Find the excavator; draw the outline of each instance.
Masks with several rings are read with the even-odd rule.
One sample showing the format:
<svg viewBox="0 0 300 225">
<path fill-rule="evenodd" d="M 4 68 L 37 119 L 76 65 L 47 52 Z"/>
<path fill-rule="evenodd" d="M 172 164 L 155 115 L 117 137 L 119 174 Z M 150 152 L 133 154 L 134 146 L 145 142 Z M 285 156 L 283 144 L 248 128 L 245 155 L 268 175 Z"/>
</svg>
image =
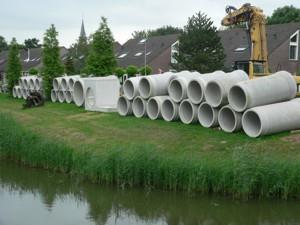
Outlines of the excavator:
<svg viewBox="0 0 300 225">
<path fill-rule="evenodd" d="M 251 80 L 256 77 L 269 75 L 268 52 L 267 46 L 266 23 L 266 18 L 264 14 L 263 15 L 263 10 L 248 3 L 243 5 L 238 9 L 232 6 L 227 6 L 225 10 L 227 15 L 223 19 L 220 23 L 224 26 L 231 26 L 241 24 L 245 24 L 248 36 L 250 52 L 249 69 L 248 73 Z M 300 84 L 300 77 L 294 76 L 295 79 L 298 85 Z"/>
</svg>

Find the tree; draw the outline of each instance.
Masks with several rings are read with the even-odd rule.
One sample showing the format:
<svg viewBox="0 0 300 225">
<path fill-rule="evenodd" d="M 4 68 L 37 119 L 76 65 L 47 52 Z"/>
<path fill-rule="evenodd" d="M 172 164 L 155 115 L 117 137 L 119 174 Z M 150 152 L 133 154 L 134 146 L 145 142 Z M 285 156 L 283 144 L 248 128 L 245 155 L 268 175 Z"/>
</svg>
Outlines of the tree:
<svg viewBox="0 0 300 225">
<path fill-rule="evenodd" d="M 29 70 L 29 74 L 32 75 L 37 75 L 39 72 L 36 68 L 32 68 Z"/>
<path fill-rule="evenodd" d="M 64 64 L 64 72 L 69 75 L 71 75 L 75 74 L 74 64 L 73 57 L 69 55 L 68 55 Z"/>
<path fill-rule="evenodd" d="M 300 22 L 300 8 L 297 8 L 291 5 L 292 6 L 283 6 L 285 7 L 278 8 L 272 13 L 271 17 L 267 17 L 267 23 L 271 25 L 272 24 L 280 24 L 294 22 Z"/>
<path fill-rule="evenodd" d="M 116 76 L 121 77 L 125 74 L 126 74 L 126 70 L 120 67 L 117 67 L 115 70 L 115 75 L 118 75 Z"/>
<path fill-rule="evenodd" d="M 0 36 L 0 52 L 3 51 L 8 50 L 8 45 L 4 37 L 2 36 Z"/>
<path fill-rule="evenodd" d="M 13 87 L 17 84 L 21 76 L 21 72 L 22 68 L 21 63 L 19 57 L 19 50 L 17 42 L 15 38 L 13 38 L 10 44 L 8 59 L 8 63 L 6 71 L 8 83 L 8 87 L 9 93 L 13 93 L 12 92 Z"/>
<path fill-rule="evenodd" d="M 52 87 L 52 83 L 54 78 L 62 75 L 64 71 L 64 68 L 60 60 L 60 54 L 59 43 L 57 38 L 58 34 L 54 25 L 52 24 L 51 26 L 46 32 L 44 36 L 43 42 L 42 59 L 43 65 L 42 69 L 42 73 L 44 85 L 44 89 L 46 97 L 49 98 L 50 96 L 51 91 Z"/>
<path fill-rule="evenodd" d="M 211 72 L 222 69 L 223 67 L 225 56 L 223 47 L 220 38 L 217 33 L 217 28 L 213 26 L 213 21 L 204 14 L 200 12 L 188 19 L 188 23 L 184 28 L 184 32 L 180 35 L 179 40 L 179 44 L 177 48 L 178 52 L 173 55 L 177 63 L 172 64 L 173 68 L 180 70 L 195 70 L 201 73 L 206 73 Z"/>
<path fill-rule="evenodd" d="M 152 70 L 153 69 L 149 66 L 148 65 L 144 66 L 139 69 L 139 73 L 142 75 L 147 75 L 151 74 Z"/>
<path fill-rule="evenodd" d="M 126 72 L 129 77 L 133 76 L 137 74 L 139 73 L 137 72 L 139 72 L 137 67 L 133 65 L 129 65 L 126 69 Z"/>
<path fill-rule="evenodd" d="M 85 72 L 89 74 L 93 74 L 96 76 L 104 76 L 109 75 L 113 73 L 117 64 L 114 52 L 114 40 L 111 31 L 108 26 L 106 18 L 102 17 L 101 24 L 100 22 L 100 27 L 92 36 L 88 57 L 86 61 Z"/>
<path fill-rule="evenodd" d="M 167 26 L 163 26 L 159 28 L 151 30 L 134 31 L 132 34 L 133 38 L 143 38 L 147 36 L 150 37 L 165 35 L 174 34 L 179 34 L 183 32 L 183 30 L 181 28 L 175 27 L 168 25 Z"/>
<path fill-rule="evenodd" d="M 88 39 L 85 37 L 79 37 L 79 38 L 76 43 L 72 44 L 69 51 L 70 56 L 73 58 L 74 68 L 74 72 L 78 74 L 82 73 L 86 63 L 86 59 L 88 56 L 89 50 L 89 46 Z"/>
<path fill-rule="evenodd" d="M 30 38 L 32 39 L 25 39 L 24 44 L 24 46 L 26 49 L 31 48 L 40 48 L 42 45 L 38 43 L 41 41 L 35 38 Z"/>
</svg>

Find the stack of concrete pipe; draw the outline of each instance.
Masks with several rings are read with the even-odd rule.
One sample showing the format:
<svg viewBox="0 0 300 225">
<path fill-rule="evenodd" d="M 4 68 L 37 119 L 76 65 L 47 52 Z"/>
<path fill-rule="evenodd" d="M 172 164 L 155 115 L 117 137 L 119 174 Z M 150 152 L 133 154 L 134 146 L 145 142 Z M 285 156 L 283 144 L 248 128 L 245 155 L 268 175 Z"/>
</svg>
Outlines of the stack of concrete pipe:
<svg viewBox="0 0 300 225">
<path fill-rule="evenodd" d="M 300 129 L 300 99 L 295 99 L 297 88 L 296 82 L 288 72 L 282 71 L 276 73 L 269 76 L 249 80 L 248 75 L 243 71 L 238 70 L 228 73 L 218 71 L 207 74 L 200 74 L 196 72 L 191 72 L 185 71 L 178 73 L 168 73 L 157 75 L 134 77 L 125 81 L 123 87 L 124 95 L 119 98 L 118 103 L 118 113 L 123 116 L 133 115 L 139 118 L 148 116 L 152 120 L 161 118 L 167 121 L 174 121 L 179 119 L 186 124 L 190 124 L 199 122 L 203 127 L 210 128 L 219 127 L 224 131 L 230 133 L 237 132 L 243 129 L 248 136 L 255 137 L 290 130 Z"/>
<path fill-rule="evenodd" d="M 51 100 L 52 102 L 56 102 L 65 103 L 63 102 L 72 103 L 73 101 L 73 91 L 75 82 L 79 79 L 80 79 L 80 75 L 73 75 L 71 76 L 64 76 L 53 79 L 53 88 L 51 91 Z"/>
<path fill-rule="evenodd" d="M 42 92 L 42 87 L 43 89 L 42 82 L 42 78 L 41 78 L 37 76 L 24 76 L 19 79 L 18 85 L 17 85 L 13 87 L 13 91 L 12 93 L 14 98 L 20 98 L 26 99 L 29 95 L 29 93 L 35 91 Z"/>
</svg>

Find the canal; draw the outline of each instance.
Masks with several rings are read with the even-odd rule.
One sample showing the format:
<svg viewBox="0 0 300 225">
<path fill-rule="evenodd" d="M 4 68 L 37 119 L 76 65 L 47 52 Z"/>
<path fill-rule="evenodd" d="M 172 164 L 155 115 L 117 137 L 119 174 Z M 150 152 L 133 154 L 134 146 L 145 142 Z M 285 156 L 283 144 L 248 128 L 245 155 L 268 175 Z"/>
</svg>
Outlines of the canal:
<svg viewBox="0 0 300 225">
<path fill-rule="evenodd" d="M 259 200 L 251 201 L 239 201 L 228 198 L 207 197 L 159 191 L 133 190 L 122 190 L 111 187 L 105 187 L 67 176 L 42 170 L 23 167 L 12 163 L 0 161 L 0 225 L 97 225 L 107 224 L 133 225 L 137 224 L 158 225 L 164 224 L 175 225 L 193 224 L 210 225 L 292 225 L 300 224 L 300 202 L 296 201 Z"/>
</svg>

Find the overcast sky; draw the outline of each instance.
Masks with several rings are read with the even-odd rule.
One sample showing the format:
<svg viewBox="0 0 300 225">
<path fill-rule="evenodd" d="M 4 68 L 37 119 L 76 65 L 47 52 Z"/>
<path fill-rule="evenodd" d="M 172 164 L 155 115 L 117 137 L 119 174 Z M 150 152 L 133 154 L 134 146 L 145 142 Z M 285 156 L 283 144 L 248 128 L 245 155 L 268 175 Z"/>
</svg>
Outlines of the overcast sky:
<svg viewBox="0 0 300 225">
<path fill-rule="evenodd" d="M 209 15 L 219 29 L 220 22 L 225 14 L 225 5 L 231 5 L 239 7 L 245 2 L 236 0 L 174 0 L 170 1 L 162 0 L 99 0 L 9 0 L 2 0 L 0 10 L 0 34 L 10 41 L 12 37 L 16 37 L 19 42 L 23 42 L 25 38 L 29 38 L 36 37 L 41 40 L 46 29 L 53 23 L 59 32 L 59 38 L 60 44 L 69 47 L 78 37 L 80 31 L 81 19 L 83 16 L 88 36 L 98 28 L 101 16 L 107 17 L 109 25 L 112 30 L 115 39 L 121 43 L 123 43 L 131 37 L 131 33 L 136 30 L 156 28 L 165 25 L 171 25 L 181 27 L 186 24 L 188 17 L 199 11 L 201 11 Z M 285 5 L 293 5 L 300 8 L 300 0 L 252 0 L 251 3 L 262 8 L 266 15 L 270 15 L 275 8 Z"/>
</svg>

